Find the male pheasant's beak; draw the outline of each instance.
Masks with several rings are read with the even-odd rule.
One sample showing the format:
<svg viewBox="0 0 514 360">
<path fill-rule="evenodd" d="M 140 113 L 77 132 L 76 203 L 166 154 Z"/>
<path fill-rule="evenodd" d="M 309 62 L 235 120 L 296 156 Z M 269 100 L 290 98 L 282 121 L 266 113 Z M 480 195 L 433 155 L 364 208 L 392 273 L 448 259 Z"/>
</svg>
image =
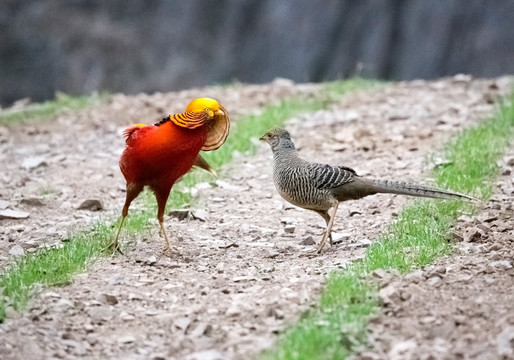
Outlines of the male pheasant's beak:
<svg viewBox="0 0 514 360">
<path fill-rule="evenodd" d="M 219 110 L 217 110 L 213 113 L 213 117 L 216 116 L 225 116 L 225 113 L 221 110 L 217 109 Z"/>
<path fill-rule="evenodd" d="M 225 113 L 221 110 L 212 111 L 214 110 L 209 110 L 208 109 L 207 114 L 211 120 L 212 119 L 216 116 L 225 116 Z"/>
</svg>

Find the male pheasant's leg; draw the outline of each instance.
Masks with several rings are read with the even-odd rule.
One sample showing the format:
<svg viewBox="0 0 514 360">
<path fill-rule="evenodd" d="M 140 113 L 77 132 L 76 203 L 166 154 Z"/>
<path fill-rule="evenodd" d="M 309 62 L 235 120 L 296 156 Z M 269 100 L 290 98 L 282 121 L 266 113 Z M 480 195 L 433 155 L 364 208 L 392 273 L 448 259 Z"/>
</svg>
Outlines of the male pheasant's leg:
<svg viewBox="0 0 514 360">
<path fill-rule="evenodd" d="M 166 246 L 164 250 L 165 251 L 169 250 L 171 249 L 169 240 L 168 239 L 166 232 L 164 228 L 163 222 L 163 218 L 162 216 L 158 216 L 158 219 L 160 227 L 166 242 Z"/>
<path fill-rule="evenodd" d="M 317 250 L 318 255 L 322 250 L 326 241 L 327 237 L 331 236 L 331 231 L 336 215 L 337 210 L 339 203 L 338 201 L 333 207 L 334 209 L 331 216 L 330 215 L 330 220 L 327 226 L 326 232 L 325 233 L 323 237 Z"/>
<path fill-rule="evenodd" d="M 131 203 L 139 194 L 143 190 L 143 186 L 136 184 L 130 183 L 132 184 L 127 184 L 127 188 L 126 199 L 122 212 L 122 219 L 115 238 L 111 243 L 106 249 L 115 250 L 123 254 L 119 248 L 119 244 L 118 241 L 122 226 L 127 215 L 129 207 Z"/>
<path fill-rule="evenodd" d="M 122 226 L 126 217 L 127 216 L 122 216 L 122 218 L 116 234 L 115 238 L 107 248 L 109 249 L 116 250 L 121 254 L 123 255 L 122 251 L 119 249 L 119 245 L 118 241 Z"/>
<path fill-rule="evenodd" d="M 167 236 L 165 229 L 164 230 L 163 218 L 165 210 L 167 199 L 168 198 L 171 187 L 170 188 L 170 189 L 160 189 L 160 191 L 155 191 L 157 201 L 158 205 L 158 209 L 157 218 L 159 222 L 160 227 L 166 242 L 166 246 L 164 250 L 164 251 L 171 250 L 170 243 Z"/>
</svg>

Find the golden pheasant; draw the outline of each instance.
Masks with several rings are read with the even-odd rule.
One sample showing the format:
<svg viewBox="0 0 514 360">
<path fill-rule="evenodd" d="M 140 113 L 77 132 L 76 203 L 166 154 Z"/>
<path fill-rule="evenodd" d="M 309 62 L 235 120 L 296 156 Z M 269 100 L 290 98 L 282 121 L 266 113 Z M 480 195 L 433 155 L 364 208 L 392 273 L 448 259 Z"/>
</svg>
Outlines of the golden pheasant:
<svg viewBox="0 0 514 360">
<path fill-rule="evenodd" d="M 118 241 L 121 229 L 131 203 L 141 192 L 146 185 L 154 192 L 158 205 L 157 218 L 166 242 L 165 250 L 170 249 L 170 244 L 163 225 L 163 217 L 168 196 L 174 183 L 190 170 L 195 165 L 210 171 L 210 167 L 199 154 L 200 150 L 207 151 L 214 150 L 220 147 L 227 138 L 230 125 L 228 113 L 216 100 L 209 98 L 200 98 L 192 101 L 187 107 L 184 113 L 170 115 L 152 126 L 137 124 L 125 130 L 126 147 L 121 156 L 119 164 L 126 181 L 126 198 L 122 213 L 122 218 L 115 239 L 108 247 L 120 251 Z"/>
<path fill-rule="evenodd" d="M 386 193 L 408 195 L 418 197 L 449 199 L 475 199 L 467 195 L 441 189 L 434 188 L 397 181 L 383 180 L 373 180 L 360 177 L 353 169 L 342 166 L 332 166 L 325 164 L 312 163 L 300 158 L 291 139 L 290 133 L 284 129 L 274 129 L 264 134 L 260 139 L 267 142 L 271 147 L 273 154 L 273 177 L 276 189 L 283 198 L 294 205 L 317 212 L 325 220 L 327 227 L 316 252 L 321 253 L 328 236 L 332 245 L 331 231 L 339 203 L 348 200 L 354 200 L 380 193 Z M 332 214 L 328 213 L 332 207 Z"/>
</svg>

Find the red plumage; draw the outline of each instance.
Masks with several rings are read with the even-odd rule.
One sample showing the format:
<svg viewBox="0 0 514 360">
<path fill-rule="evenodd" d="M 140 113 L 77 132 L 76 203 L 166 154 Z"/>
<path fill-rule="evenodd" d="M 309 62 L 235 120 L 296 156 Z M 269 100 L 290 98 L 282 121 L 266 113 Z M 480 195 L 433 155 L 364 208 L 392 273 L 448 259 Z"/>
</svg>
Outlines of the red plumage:
<svg viewBox="0 0 514 360">
<path fill-rule="evenodd" d="M 212 150 L 218 148 L 225 140 L 228 135 L 229 123 L 228 115 L 215 99 L 203 98 L 194 100 L 189 106 L 184 114 L 172 115 L 154 126 L 136 125 L 127 129 L 123 133 L 126 138 L 126 147 L 120 158 L 120 168 L 127 182 L 126 200 L 122 212 L 122 220 L 115 239 L 110 246 L 118 250 L 118 238 L 124 220 L 127 215 L 130 204 L 141 192 L 146 185 L 155 193 L 158 206 L 157 217 L 169 249 L 169 242 L 163 227 L 163 217 L 168 196 L 175 182 L 190 170 L 194 164 L 209 170 L 209 165 L 198 155 L 201 150 Z"/>
</svg>

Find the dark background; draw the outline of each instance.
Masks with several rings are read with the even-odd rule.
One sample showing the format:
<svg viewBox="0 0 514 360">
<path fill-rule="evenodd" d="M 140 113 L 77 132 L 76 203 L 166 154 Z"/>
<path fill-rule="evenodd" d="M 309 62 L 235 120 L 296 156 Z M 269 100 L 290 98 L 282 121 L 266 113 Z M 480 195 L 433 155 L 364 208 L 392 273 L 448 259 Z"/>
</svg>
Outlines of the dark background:
<svg viewBox="0 0 514 360">
<path fill-rule="evenodd" d="M 339 79 L 358 74 L 367 77 L 390 79 L 434 78 L 459 73 L 468 73 L 482 78 L 514 73 L 514 0 L 325 0 L 190 0 L 176 1 L 154 0 L 0 0 L 0 104 L 7 105 L 18 99 L 28 97 L 35 101 L 52 98 L 57 91 L 75 94 L 86 94 L 96 90 L 131 93 L 175 90 L 198 86 L 229 83 L 233 81 L 264 83 L 278 77 L 290 78 L 298 82 L 314 82 Z"/>
</svg>

